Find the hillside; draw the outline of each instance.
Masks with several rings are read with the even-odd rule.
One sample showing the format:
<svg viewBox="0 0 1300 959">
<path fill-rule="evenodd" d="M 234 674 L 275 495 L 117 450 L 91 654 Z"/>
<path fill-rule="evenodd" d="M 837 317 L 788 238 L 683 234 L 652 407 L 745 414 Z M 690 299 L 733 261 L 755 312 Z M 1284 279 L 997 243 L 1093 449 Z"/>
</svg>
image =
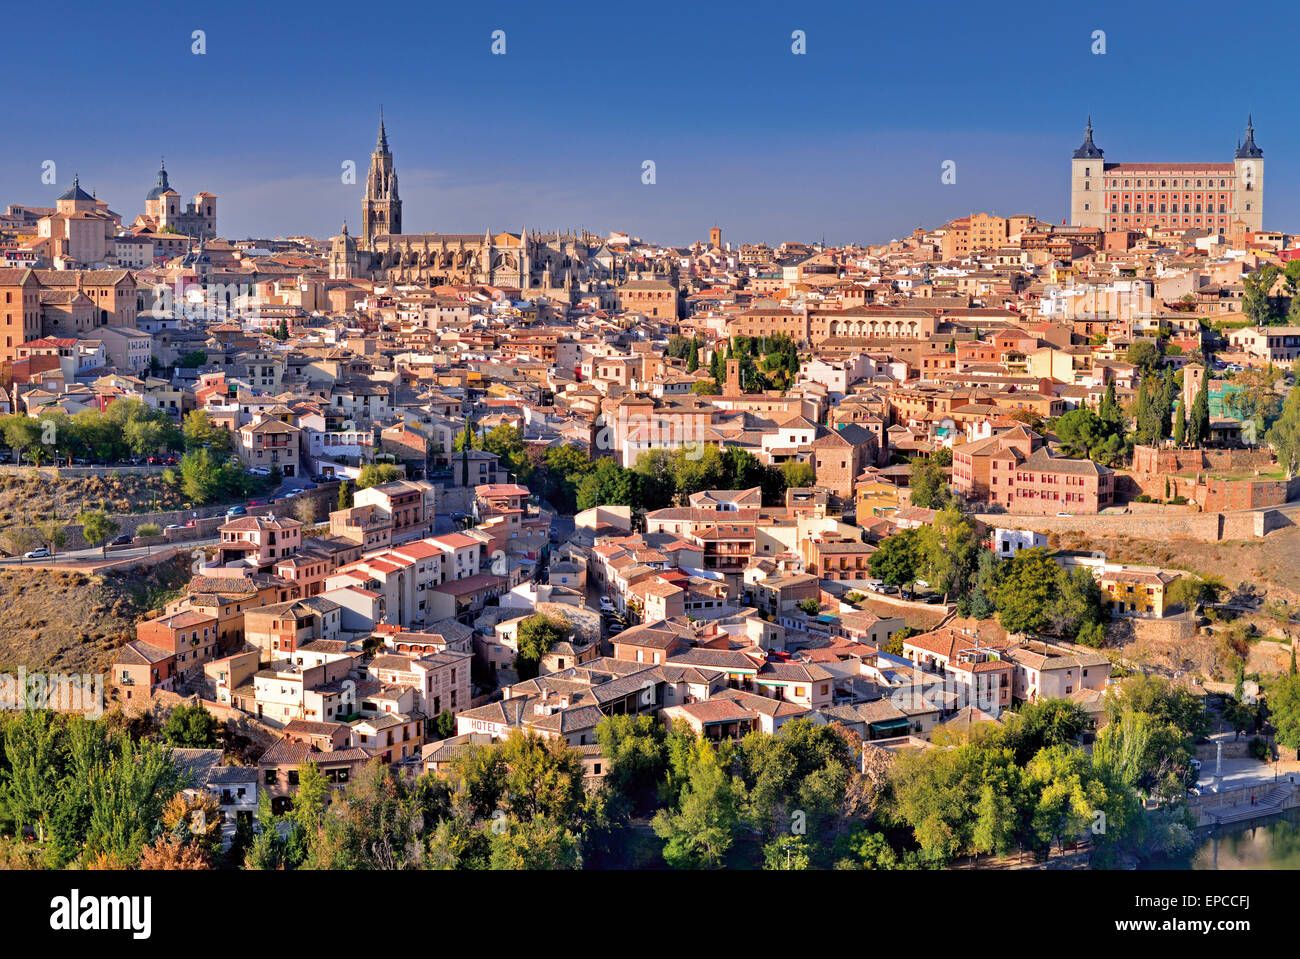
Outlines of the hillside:
<svg viewBox="0 0 1300 959">
<path fill-rule="evenodd" d="M 136 621 L 177 595 L 190 578 L 188 557 L 176 557 L 149 569 L 89 575 L 78 572 L 6 568 L 0 575 L 0 609 L 5 610 L 0 622 L 0 672 L 12 672 L 21 664 L 29 670 L 76 671 L 100 671 L 108 667 L 116 650 L 124 641 L 134 638 Z"/>
<path fill-rule="evenodd" d="M 184 506 L 183 497 L 176 489 L 166 486 L 158 475 L 145 476 L 141 475 L 54 479 L 42 477 L 33 472 L 23 477 L 8 475 L 0 476 L 0 530 L 14 523 L 29 523 L 54 516 L 70 520 L 83 510 L 103 509 L 111 513 L 127 513 L 178 509 Z"/>
<path fill-rule="evenodd" d="M 1177 538 L 1160 537 L 1158 524 L 1153 524 L 1152 538 L 1102 535 L 1081 536 L 1076 533 L 1062 533 L 1059 537 L 1059 547 L 1066 549 L 1103 551 L 1110 561 L 1140 565 L 1154 565 L 1189 570 L 1200 575 L 1218 574 L 1231 589 L 1242 583 L 1253 584 L 1259 592 L 1271 599 L 1300 604 L 1300 567 L 1293 559 L 1300 551 L 1300 527 L 1286 527 L 1259 539 L 1206 542 Z"/>
</svg>

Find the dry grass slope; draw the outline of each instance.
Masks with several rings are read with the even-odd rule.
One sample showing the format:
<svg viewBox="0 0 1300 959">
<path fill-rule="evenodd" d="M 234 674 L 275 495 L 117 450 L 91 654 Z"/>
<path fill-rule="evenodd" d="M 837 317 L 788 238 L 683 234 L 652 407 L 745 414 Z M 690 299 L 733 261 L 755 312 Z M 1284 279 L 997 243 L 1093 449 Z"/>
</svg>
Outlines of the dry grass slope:
<svg viewBox="0 0 1300 959">
<path fill-rule="evenodd" d="M 70 521 L 83 510 L 103 509 L 111 513 L 127 513 L 176 509 L 183 507 L 183 497 L 174 489 L 166 486 L 159 476 L 141 476 L 95 477 L 83 479 L 42 479 L 33 474 L 28 477 L 0 476 L 0 530 L 14 524 L 27 525 L 53 516 Z"/>
<path fill-rule="evenodd" d="M 102 672 L 111 662 L 118 647 L 135 636 L 135 623 L 177 595 L 191 577 L 187 557 L 179 557 L 150 569 L 89 575 L 79 572 L 34 570 L 8 567 L 0 575 L 0 671 L 13 672 L 20 664 L 30 670 Z"/>
</svg>

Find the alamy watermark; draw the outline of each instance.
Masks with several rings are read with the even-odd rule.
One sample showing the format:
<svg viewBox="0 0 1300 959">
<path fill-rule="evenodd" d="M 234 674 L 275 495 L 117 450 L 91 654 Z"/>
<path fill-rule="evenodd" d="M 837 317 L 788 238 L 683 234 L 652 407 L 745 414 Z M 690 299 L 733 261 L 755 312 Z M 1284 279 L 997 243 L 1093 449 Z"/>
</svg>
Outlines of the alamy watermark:
<svg viewBox="0 0 1300 959">
<path fill-rule="evenodd" d="M 104 707 L 104 674 L 28 673 L 25 666 L 19 666 L 16 673 L 0 673 L 0 710 L 50 710 L 80 714 L 92 719 L 102 718 Z"/>
</svg>

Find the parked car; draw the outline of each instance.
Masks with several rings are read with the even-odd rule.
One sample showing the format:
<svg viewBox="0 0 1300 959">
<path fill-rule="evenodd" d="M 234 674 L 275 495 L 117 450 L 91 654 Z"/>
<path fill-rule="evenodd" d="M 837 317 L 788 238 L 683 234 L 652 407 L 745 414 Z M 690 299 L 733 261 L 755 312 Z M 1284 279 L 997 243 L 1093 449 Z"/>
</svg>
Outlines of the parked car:
<svg viewBox="0 0 1300 959">
<path fill-rule="evenodd" d="M 30 559 L 49 557 L 51 554 L 49 549 L 45 547 L 39 547 L 25 553 L 23 558 Z"/>
<path fill-rule="evenodd" d="M 599 601 L 600 610 L 604 613 L 613 613 L 616 609 L 613 603 L 608 597 L 602 596 Z"/>
<path fill-rule="evenodd" d="M 284 495 L 290 496 L 294 496 L 299 495 L 305 492 L 305 490 L 301 488 L 294 488 Z"/>
<path fill-rule="evenodd" d="M 180 524 L 169 524 L 164 527 L 164 532 L 179 530 L 183 528 Z"/>
<path fill-rule="evenodd" d="M 259 476 L 269 476 L 271 473 L 271 469 L 264 467 L 250 467 L 247 471 L 250 475 Z"/>
<path fill-rule="evenodd" d="M 134 536 L 128 533 L 124 533 L 111 540 L 108 545 L 115 546 L 130 544 L 134 541 Z"/>
<path fill-rule="evenodd" d="M 225 514 L 227 518 L 234 518 L 247 515 L 247 507 L 240 505 L 236 505 L 228 509 Z"/>
</svg>

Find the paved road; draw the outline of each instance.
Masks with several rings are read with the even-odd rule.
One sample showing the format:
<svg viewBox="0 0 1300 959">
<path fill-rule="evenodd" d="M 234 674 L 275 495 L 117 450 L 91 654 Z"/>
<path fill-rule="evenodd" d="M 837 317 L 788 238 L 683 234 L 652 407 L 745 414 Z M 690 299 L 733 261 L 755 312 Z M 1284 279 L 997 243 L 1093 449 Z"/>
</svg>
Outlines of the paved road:
<svg viewBox="0 0 1300 959">
<path fill-rule="evenodd" d="M 210 537 L 202 539 L 181 540 L 157 545 L 110 549 L 106 560 L 100 547 L 60 551 L 54 557 L 24 560 L 20 557 L 0 557 L 0 566 L 18 566 L 31 569 L 56 568 L 72 565 L 100 565 L 147 556 L 171 547 L 184 550 L 213 545 L 219 542 L 220 537 Z"/>
</svg>

